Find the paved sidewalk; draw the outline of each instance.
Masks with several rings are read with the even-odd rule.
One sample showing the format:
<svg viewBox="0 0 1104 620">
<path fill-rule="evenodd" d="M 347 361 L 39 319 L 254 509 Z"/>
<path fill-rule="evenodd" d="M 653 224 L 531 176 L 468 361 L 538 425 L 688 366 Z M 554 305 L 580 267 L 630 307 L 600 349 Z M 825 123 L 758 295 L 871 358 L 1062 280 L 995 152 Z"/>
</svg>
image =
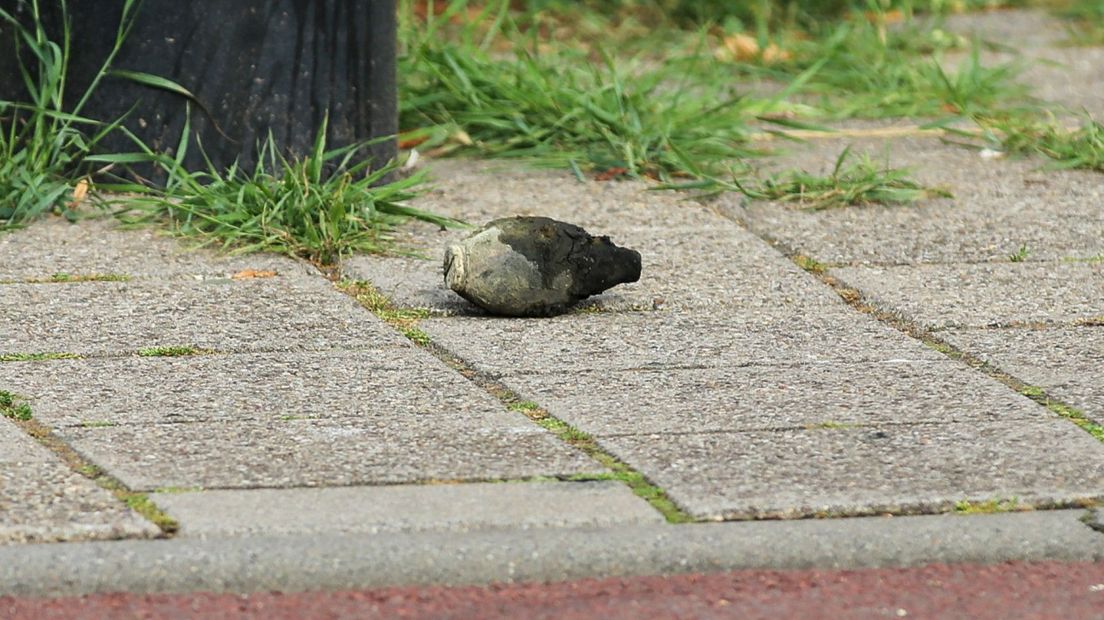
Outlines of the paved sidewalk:
<svg viewBox="0 0 1104 620">
<path fill-rule="evenodd" d="M 346 261 L 342 278 L 370 283 L 398 307 L 424 310 L 411 340 L 307 265 L 273 256 L 227 257 L 187 247 L 148 231 L 122 231 L 107 222 L 44 221 L 0 239 L 0 389 L 31 406 L 31 420 L 0 419 L 0 594 L 44 595 L 107 591 L 227 591 L 527 580 L 751 567 L 845 567 L 1018 560 L 1104 561 L 1104 518 L 1085 508 L 1104 498 L 1104 441 L 1081 428 L 1104 422 L 1104 177 L 1095 173 L 1040 171 L 1041 161 L 991 160 L 933 137 L 839 138 L 804 143 L 782 160 L 814 171 L 826 169 L 847 144 L 914 169 L 922 181 L 948 186 L 957 198 L 914 206 L 853 208 L 814 213 L 727 197 L 705 205 L 634 182 L 579 182 L 569 173 L 528 170 L 495 162 L 431 161 L 436 187 L 419 205 L 476 223 L 516 213 L 565 219 L 643 254 L 643 279 L 588 301 L 579 311 L 549 319 L 489 318 L 443 287 L 439 262 L 446 241 L 464 234 L 411 225 L 404 240 L 429 259 L 362 256 Z M 1031 251 L 1023 263 L 1008 260 L 1023 245 Z M 1101 77 L 1084 70 L 1099 94 Z"/>
</svg>

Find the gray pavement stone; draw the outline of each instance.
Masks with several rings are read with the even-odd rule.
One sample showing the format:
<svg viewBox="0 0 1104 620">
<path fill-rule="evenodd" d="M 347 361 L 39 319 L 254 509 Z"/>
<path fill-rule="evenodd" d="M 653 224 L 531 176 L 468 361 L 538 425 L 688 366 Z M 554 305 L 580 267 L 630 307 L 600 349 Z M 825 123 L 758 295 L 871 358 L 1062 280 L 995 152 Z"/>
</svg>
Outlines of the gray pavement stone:
<svg viewBox="0 0 1104 620">
<path fill-rule="evenodd" d="M 664 522 L 663 517 L 624 485 L 616 482 L 542 482 L 534 483 L 473 483 L 467 484 L 270 490 L 211 491 L 153 494 L 152 499 L 181 523 L 180 536 L 208 536 L 349 533 L 384 533 L 441 530 L 464 532 L 489 528 L 526 530 L 544 527 L 611 527 Z"/>
<path fill-rule="evenodd" d="M 441 411 L 433 415 L 381 415 L 339 419 L 158 424 L 63 429 L 57 434 L 84 455 L 131 488 L 139 490 L 174 488 L 226 488 L 336 486 L 460 480 L 477 481 L 601 472 L 603 467 L 522 416 L 499 407 L 464 415 Z"/>
<path fill-rule="evenodd" d="M 311 265 L 282 256 L 267 254 L 232 256 L 205 249 L 189 249 L 187 240 L 179 242 L 152 229 L 123 230 L 112 219 L 93 219 L 72 223 L 60 217 L 48 217 L 20 230 L 0 235 L 0 281 L 45 278 L 61 272 L 75 275 L 112 274 L 143 278 L 174 279 L 202 279 L 231 276 L 244 270 L 275 271 L 284 277 L 321 277 Z"/>
<path fill-rule="evenodd" d="M 862 292 L 867 299 L 877 305 L 930 328 L 999 326 L 1021 323 L 1059 324 L 1091 319 L 1104 315 L 1104 263 L 1012 263 L 982 264 L 855 267 L 832 269 L 831 274 Z"/>
<path fill-rule="evenodd" d="M 591 180 L 579 182 L 570 171 L 541 169 L 510 161 L 485 161 L 456 158 L 429 160 L 433 190 L 421 195 L 413 205 L 464 220 L 476 226 L 497 218 L 515 215 L 540 215 L 570 222 L 586 229 L 593 234 L 608 234 L 625 227 L 707 227 L 718 219 L 708 207 L 689 200 L 678 192 L 648 191 L 654 184 L 642 181 L 602 182 Z M 438 229 L 432 226 L 413 224 L 407 228 L 412 234 L 411 240 L 435 238 Z"/>
<path fill-rule="evenodd" d="M 111 539 L 125 537 L 150 537 L 160 533 L 156 527 L 143 519 L 94 483 L 72 471 L 49 452 L 7 420 L 0 417 L 0 546 L 16 543 Z"/>
<path fill-rule="evenodd" d="M 734 367 L 754 365 L 792 365 L 809 363 L 903 361 L 942 361 L 945 357 L 895 330 L 842 304 L 818 312 L 789 312 L 771 306 L 729 314 L 664 312 L 617 314 L 576 314 L 547 319 L 446 318 L 425 320 L 420 324 L 433 340 L 478 369 L 493 375 L 680 367 Z"/>
<path fill-rule="evenodd" d="M 599 370 L 508 376 L 501 381 L 524 398 L 538 403 L 556 417 L 600 438 L 623 434 L 693 433 L 729 431 L 775 430 L 841 426 L 965 422 L 1031 422 L 1051 418 L 1050 412 L 1001 384 L 952 361 L 943 362 L 827 364 L 615 371 Z"/>
<path fill-rule="evenodd" d="M 599 438 L 599 443 L 647 476 L 693 516 L 706 519 L 811 516 L 821 514 L 845 515 L 948 510 L 958 501 L 1016 500 L 1023 506 L 1051 505 L 1104 497 L 1104 445 L 1070 423 L 1055 416 L 1050 420 L 982 423 L 976 422 L 852 429 L 828 429 L 733 433 L 647 434 Z"/>
<path fill-rule="evenodd" d="M 847 146 L 893 166 L 911 168 L 913 177 L 926 185 L 948 187 L 955 198 L 931 200 L 916 205 L 891 207 L 874 205 L 810 212 L 788 205 L 751 200 L 743 207 L 727 207 L 726 213 L 746 223 L 751 230 L 777 240 L 797 252 L 828 264 L 898 264 L 960 262 L 1008 262 L 1008 257 L 1026 244 L 1029 261 L 1080 258 L 1104 255 L 1104 215 L 1097 206 L 1104 200 L 1104 189 L 1096 172 L 1043 170 L 1044 159 L 985 160 L 974 150 L 944 144 L 936 137 L 880 139 L 842 138 L 813 140 L 778 157 L 771 166 L 803 169 L 816 173 L 828 173 L 840 152 Z"/>
<path fill-rule="evenodd" d="M 1104 384 L 1101 380 L 1104 363 L 1104 327 L 1080 327 L 1035 329 L 961 329 L 944 331 L 939 336 L 957 348 L 975 355 L 1028 384 L 1042 388 L 1049 394 L 1081 410 L 1084 414 L 1100 423 L 1104 423 Z"/>
<path fill-rule="evenodd" d="M 221 350 L 294 350 L 343 347 L 376 348 L 387 346 L 410 346 L 406 340 L 323 279 L 277 278 L 233 281 L 228 279 L 197 282 L 95 282 L 60 284 L 13 284 L 0 286 L 0 354 L 51 352 L 64 352 L 89 355 L 131 353 L 141 348 L 163 346 L 190 346 Z"/>
<path fill-rule="evenodd" d="M 431 162 L 440 187 L 420 199 L 419 206 L 479 224 L 506 215 L 541 215 L 574 223 L 597 235 L 609 235 L 616 244 L 641 252 L 643 265 L 641 282 L 616 287 L 586 304 L 610 310 L 719 307 L 742 303 L 742 298 L 781 292 L 819 302 L 830 298 L 830 294 L 757 237 L 718 214 L 716 206 L 696 203 L 677 193 L 648 191 L 650 185 L 642 182 L 579 182 L 567 171 L 531 171 L 517 165 L 455 160 Z M 429 259 L 393 257 L 357 256 L 343 262 L 343 274 L 348 278 L 369 280 L 399 305 L 432 309 L 445 314 L 481 315 L 480 311 L 445 288 L 440 269 L 445 244 L 469 233 L 462 230 L 443 232 L 416 225 L 404 228 L 406 245 Z"/>
<path fill-rule="evenodd" d="M 447 585 L 557 581 L 582 578 L 732 570 L 748 568 L 849 568 L 921 565 L 934 562 L 1097 561 L 1104 559 L 1104 537 L 1081 523 L 1083 509 L 961 516 L 953 515 L 715 523 L 684 525 L 639 525 L 608 528 L 538 528 L 518 531 L 484 530 L 458 535 L 454 532 L 224 537 L 0 547 L 0 595 L 52 596 L 125 591 L 140 593 L 213 591 L 226 592 L 283 591 L 362 588 L 420 584 Z"/>
<path fill-rule="evenodd" d="M 711 224 L 699 228 L 617 227 L 611 230 L 589 230 L 595 234 L 609 233 L 614 243 L 637 250 L 642 254 L 642 274 L 639 282 L 620 285 L 582 304 L 608 310 L 724 308 L 769 300 L 785 303 L 833 304 L 838 302 L 831 293 L 787 259 L 739 226 L 719 216 Z M 445 286 L 441 272 L 444 246 L 424 249 L 431 260 L 396 257 L 360 256 L 346 261 L 342 268 L 345 277 L 370 281 L 398 305 L 425 308 L 448 314 L 481 315 L 482 311 L 465 301 Z"/>
<path fill-rule="evenodd" d="M 466 418 L 502 408 L 501 403 L 429 354 L 412 346 L 366 351 L 331 351 L 316 353 L 244 354 L 141 358 L 135 357 L 0 363 L 0 386 L 28 397 L 37 420 L 54 427 L 201 422 L 259 422 L 278 423 L 292 419 L 394 419 L 409 424 L 430 424 L 435 417 Z"/>
</svg>

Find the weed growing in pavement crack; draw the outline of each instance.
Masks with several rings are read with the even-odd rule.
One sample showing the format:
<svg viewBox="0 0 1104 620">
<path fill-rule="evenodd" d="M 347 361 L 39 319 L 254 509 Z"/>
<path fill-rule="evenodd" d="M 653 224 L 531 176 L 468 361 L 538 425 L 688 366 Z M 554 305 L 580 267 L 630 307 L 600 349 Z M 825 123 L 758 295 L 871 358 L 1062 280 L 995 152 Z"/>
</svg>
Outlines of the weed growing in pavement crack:
<svg viewBox="0 0 1104 620">
<path fill-rule="evenodd" d="M 0 354 L 0 362 L 15 362 L 38 361 L 54 360 L 77 359 L 82 359 L 81 355 L 71 353 L 55 352 L 48 352 L 44 353 L 22 353 Z"/>
<path fill-rule="evenodd" d="M 139 349 L 137 354 L 142 357 L 176 357 L 205 355 L 214 353 L 214 351 L 191 346 L 164 346 L 160 347 L 151 347 Z"/>
<path fill-rule="evenodd" d="M 1012 262 L 1024 262 L 1029 255 L 1029 250 L 1026 243 L 1021 245 L 1019 249 L 1015 252 L 1009 255 L 1009 260 Z"/>
<path fill-rule="evenodd" d="M 31 420 L 33 416 L 31 408 L 25 398 L 5 390 L 0 390 L 0 415 L 15 420 L 26 421 Z"/>
</svg>

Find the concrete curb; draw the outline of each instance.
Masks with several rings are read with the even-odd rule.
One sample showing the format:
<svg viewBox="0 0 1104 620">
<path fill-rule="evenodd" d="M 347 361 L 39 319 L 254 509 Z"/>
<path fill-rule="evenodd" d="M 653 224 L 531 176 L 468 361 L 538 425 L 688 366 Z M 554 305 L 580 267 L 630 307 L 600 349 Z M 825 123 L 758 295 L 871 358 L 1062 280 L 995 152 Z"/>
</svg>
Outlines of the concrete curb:
<svg viewBox="0 0 1104 620">
<path fill-rule="evenodd" d="M 365 535 L 264 536 L 0 546 L 0 595 L 59 596 L 118 591 L 139 593 L 204 591 L 227 592 L 315 590 L 433 584 L 461 585 L 497 582 L 554 581 L 596 576 L 624 576 L 742 569 L 851 568 L 919 565 L 929 563 L 991 563 L 1016 560 L 1104 561 L 1104 536 L 1083 524 L 1084 510 L 1064 510 L 963 516 L 954 515 L 786 521 L 733 522 L 685 525 L 644 525 L 613 528 L 560 528 Z"/>
</svg>

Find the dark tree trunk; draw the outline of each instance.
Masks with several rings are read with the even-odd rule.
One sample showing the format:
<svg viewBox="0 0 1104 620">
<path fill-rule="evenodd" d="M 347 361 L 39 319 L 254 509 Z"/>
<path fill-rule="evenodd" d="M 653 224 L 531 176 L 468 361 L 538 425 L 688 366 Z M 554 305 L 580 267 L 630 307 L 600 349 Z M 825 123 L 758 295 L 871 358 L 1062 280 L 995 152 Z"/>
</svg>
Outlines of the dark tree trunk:
<svg viewBox="0 0 1104 620">
<path fill-rule="evenodd" d="M 327 112 L 329 116 L 328 146 L 335 147 L 394 135 L 397 130 L 396 83 L 396 14 L 394 0 L 143 0 L 133 28 L 112 67 L 166 77 L 192 92 L 201 105 L 191 104 L 192 139 L 185 164 L 194 170 L 205 165 L 194 138 L 198 137 L 209 160 L 223 168 L 237 160 L 248 167 L 255 161 L 258 141 L 264 141 L 269 131 L 288 155 L 308 152 Z M 107 78 L 81 114 L 99 120 L 112 120 L 130 112 L 125 125 L 154 150 L 175 152 L 183 129 L 188 98 L 121 78 Z M 73 45 L 66 99 L 76 100 L 109 52 L 122 14 L 123 0 L 68 0 Z M 11 60 L 10 27 L 0 33 L 0 77 L 0 100 L 20 91 L 22 82 Z M 373 145 L 369 151 L 374 166 L 381 166 L 396 155 L 395 140 L 389 139 Z M 59 0 L 39 0 L 56 31 Z M 102 146 L 111 151 L 135 150 L 119 135 Z M 0 6 L 12 11 L 20 0 L 0 0 Z"/>
</svg>

